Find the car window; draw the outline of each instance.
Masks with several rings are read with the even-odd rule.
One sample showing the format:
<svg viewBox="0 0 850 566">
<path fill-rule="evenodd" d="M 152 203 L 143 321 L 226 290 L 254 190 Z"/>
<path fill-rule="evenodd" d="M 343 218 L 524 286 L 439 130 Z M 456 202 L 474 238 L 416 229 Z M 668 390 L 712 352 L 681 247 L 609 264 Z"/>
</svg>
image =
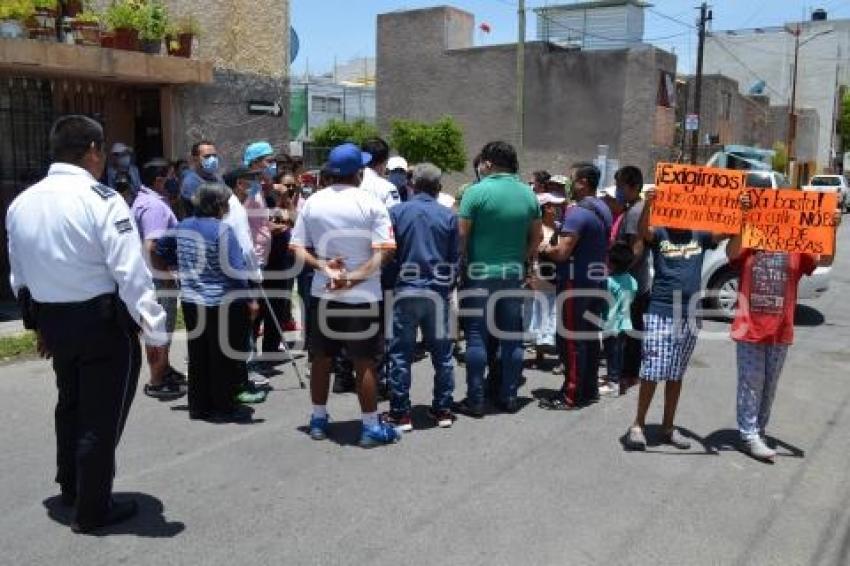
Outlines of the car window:
<svg viewBox="0 0 850 566">
<path fill-rule="evenodd" d="M 769 173 L 748 173 L 746 179 L 746 183 L 748 187 L 761 188 L 772 188 L 772 184 L 771 177 Z"/>
<path fill-rule="evenodd" d="M 814 177 L 811 182 L 811 186 L 840 186 L 840 180 L 836 177 Z"/>
</svg>

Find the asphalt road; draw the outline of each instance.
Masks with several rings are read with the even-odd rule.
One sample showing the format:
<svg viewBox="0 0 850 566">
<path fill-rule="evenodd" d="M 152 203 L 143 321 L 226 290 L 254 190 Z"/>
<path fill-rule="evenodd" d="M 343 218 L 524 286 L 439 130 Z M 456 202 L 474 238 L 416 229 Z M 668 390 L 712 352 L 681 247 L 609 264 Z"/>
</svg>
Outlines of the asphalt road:
<svg viewBox="0 0 850 566">
<path fill-rule="evenodd" d="M 780 456 L 774 466 L 759 463 L 734 450 L 735 361 L 733 345 L 723 337 L 725 324 L 706 325 L 722 339 L 701 339 L 686 380 L 678 422 L 696 442 L 688 452 L 654 446 L 646 453 L 624 453 L 620 440 L 634 414 L 636 391 L 578 412 L 552 414 L 531 403 L 516 415 L 459 420 L 451 430 L 425 429 L 408 434 L 398 446 L 368 451 L 356 447 L 358 413 L 354 395 L 332 396 L 333 441 L 314 443 L 301 430 L 311 405 L 290 371 L 272 381 L 277 390 L 256 410 L 256 425 L 215 425 L 188 421 L 184 400 L 163 404 L 138 394 L 119 453 L 118 492 L 140 494 L 142 516 L 99 537 L 74 536 L 56 512 L 52 412 L 55 394 L 49 364 L 35 361 L 0 367 L 0 428 L 2 435 L 0 473 L 0 564 L 79 565 L 387 564 L 530 565 L 602 564 L 705 565 L 785 564 L 850 565 L 850 350 L 850 255 L 843 254 L 835 264 L 831 292 L 801 309 L 796 341 L 780 385 L 769 434 L 780 441 Z M 526 369 L 522 395 L 559 386 L 558 377 Z M 430 374 L 426 360 L 415 367 L 414 403 L 429 404 Z M 850 228 L 843 226 L 842 245 L 850 245 Z M 660 420 L 660 404 L 655 404 L 650 419 Z M 465 391 L 461 367 L 457 399 Z"/>
</svg>

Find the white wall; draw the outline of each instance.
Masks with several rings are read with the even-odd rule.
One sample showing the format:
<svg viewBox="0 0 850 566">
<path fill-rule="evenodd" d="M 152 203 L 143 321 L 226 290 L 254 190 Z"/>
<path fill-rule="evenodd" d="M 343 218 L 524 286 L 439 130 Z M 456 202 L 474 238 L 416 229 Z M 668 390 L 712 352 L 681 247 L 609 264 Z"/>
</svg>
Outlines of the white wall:
<svg viewBox="0 0 850 566">
<path fill-rule="evenodd" d="M 732 33 L 717 31 L 706 39 L 704 71 L 728 76 L 738 81 L 740 90 L 745 93 L 759 78 L 767 83 L 765 94 L 770 97 L 772 105 L 790 104 L 794 53 L 794 37 L 780 28 L 767 28 L 761 32 L 754 30 L 740 30 Z M 820 123 L 817 148 L 818 168 L 829 166 L 831 145 L 835 145 L 833 134 L 835 94 L 836 66 L 838 66 L 838 85 L 850 85 L 850 20 L 828 20 L 824 22 L 805 22 L 800 41 L 829 29 L 833 31 L 810 41 L 800 48 L 796 102 L 798 107 L 809 107 L 817 111 Z"/>
</svg>

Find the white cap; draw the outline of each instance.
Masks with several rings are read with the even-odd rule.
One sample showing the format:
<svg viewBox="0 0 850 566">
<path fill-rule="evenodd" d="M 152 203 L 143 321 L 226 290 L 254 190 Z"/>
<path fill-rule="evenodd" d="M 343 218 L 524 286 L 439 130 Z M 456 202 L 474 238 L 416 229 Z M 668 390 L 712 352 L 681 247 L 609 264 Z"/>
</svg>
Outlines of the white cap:
<svg viewBox="0 0 850 566">
<path fill-rule="evenodd" d="M 603 188 L 599 188 L 597 192 L 597 198 L 603 198 L 608 197 L 616 199 L 616 186 L 613 185 L 608 187 Z"/>
<path fill-rule="evenodd" d="M 387 171 L 393 171 L 399 169 L 406 171 L 408 170 L 408 163 L 403 157 L 399 156 L 394 156 L 389 159 L 387 163 Z"/>
<path fill-rule="evenodd" d="M 568 182 L 568 178 L 566 176 L 562 175 L 553 175 L 549 180 L 550 183 L 566 186 Z"/>
<path fill-rule="evenodd" d="M 539 205 L 542 206 L 549 204 L 561 204 L 566 200 L 551 193 L 538 193 L 537 197 Z"/>
</svg>

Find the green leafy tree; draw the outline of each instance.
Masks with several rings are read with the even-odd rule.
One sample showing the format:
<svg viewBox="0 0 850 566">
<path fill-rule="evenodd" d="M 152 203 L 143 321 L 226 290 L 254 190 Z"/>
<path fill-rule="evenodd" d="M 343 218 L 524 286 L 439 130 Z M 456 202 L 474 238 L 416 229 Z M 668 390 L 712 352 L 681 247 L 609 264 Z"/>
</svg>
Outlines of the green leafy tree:
<svg viewBox="0 0 850 566">
<path fill-rule="evenodd" d="M 312 136 L 313 142 L 316 146 L 323 147 L 334 147 L 343 143 L 350 142 L 360 145 L 366 140 L 371 138 L 378 137 L 379 133 L 376 127 L 372 124 L 362 119 L 349 122 L 344 122 L 340 120 L 331 120 L 324 125 L 312 131 Z"/>
<path fill-rule="evenodd" d="M 453 118 L 446 116 L 433 123 L 427 123 L 404 120 L 393 121 L 391 128 L 391 144 L 398 153 L 407 159 L 409 163 L 431 162 L 447 172 L 464 170 L 467 160 L 462 130 Z"/>
<path fill-rule="evenodd" d="M 788 154 L 786 146 L 782 141 L 776 141 L 773 146 L 774 154 L 772 160 L 772 167 L 774 171 L 784 173 L 788 162 Z"/>
</svg>

